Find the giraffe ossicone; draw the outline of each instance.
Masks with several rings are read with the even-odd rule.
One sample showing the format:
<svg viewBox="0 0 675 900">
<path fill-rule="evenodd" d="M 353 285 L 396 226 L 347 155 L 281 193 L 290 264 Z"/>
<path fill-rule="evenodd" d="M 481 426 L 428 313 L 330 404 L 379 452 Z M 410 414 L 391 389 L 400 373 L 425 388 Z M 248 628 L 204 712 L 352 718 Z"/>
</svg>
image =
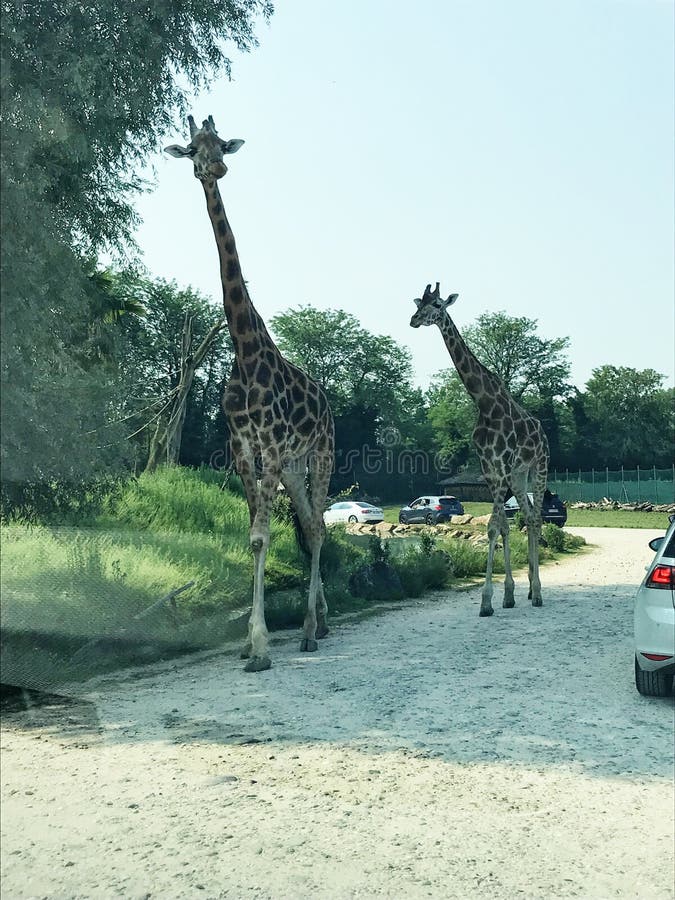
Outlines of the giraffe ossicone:
<svg viewBox="0 0 675 900">
<path fill-rule="evenodd" d="M 505 575 L 503 607 L 510 608 L 515 605 L 509 546 L 509 524 L 504 511 L 504 503 L 511 494 L 515 495 L 527 521 L 529 596 L 533 606 L 542 606 L 539 572 L 539 545 L 542 521 L 541 515 L 543 495 L 546 487 L 549 455 L 547 438 L 539 421 L 516 402 L 500 378 L 481 363 L 466 344 L 448 313 L 448 307 L 456 301 L 458 294 L 451 294 L 443 301 L 438 281 L 434 290 L 428 284 L 421 298 L 414 298 L 417 309 L 410 321 L 411 327 L 435 325 L 439 328 L 459 376 L 477 408 L 479 416 L 472 435 L 482 471 L 493 497 L 493 507 L 488 526 L 489 547 L 486 574 L 480 611 L 481 616 L 492 616 L 492 574 L 497 538 L 501 534 L 504 551 Z M 528 490 L 533 494 L 533 504 L 529 503 Z"/>
<path fill-rule="evenodd" d="M 334 461 L 334 422 L 323 388 L 282 355 L 271 338 L 263 320 L 251 302 L 241 268 L 235 242 L 217 183 L 228 171 L 222 157 L 237 151 L 244 142 L 239 139 L 224 141 L 218 135 L 211 115 L 198 128 L 193 117 L 189 116 L 190 142 L 187 147 L 172 145 L 164 149 L 172 156 L 192 160 L 195 176 L 202 184 L 218 252 L 225 314 L 235 354 L 232 372 L 222 399 L 230 429 L 233 458 L 244 487 L 250 514 L 250 544 L 254 559 L 253 600 L 245 651 L 247 671 L 263 671 L 271 666 L 264 610 L 265 560 L 270 541 L 270 521 L 272 505 L 281 481 L 293 503 L 304 543 L 311 557 L 309 595 L 300 650 L 316 651 L 318 639 L 328 634 L 327 607 L 319 567 L 324 534 L 323 512 Z"/>
</svg>

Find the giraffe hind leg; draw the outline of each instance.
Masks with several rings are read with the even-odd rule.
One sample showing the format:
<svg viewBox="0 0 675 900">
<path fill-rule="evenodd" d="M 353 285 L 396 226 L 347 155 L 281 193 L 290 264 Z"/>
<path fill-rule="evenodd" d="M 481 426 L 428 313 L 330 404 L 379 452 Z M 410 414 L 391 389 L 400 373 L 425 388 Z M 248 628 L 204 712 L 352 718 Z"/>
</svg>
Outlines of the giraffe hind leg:
<svg viewBox="0 0 675 900">
<path fill-rule="evenodd" d="M 325 600 L 319 569 L 319 562 L 323 533 L 322 509 L 324 501 L 321 501 L 321 518 L 317 519 L 313 504 L 310 500 L 305 484 L 305 465 L 298 463 L 283 470 L 282 480 L 294 506 L 307 550 L 311 556 L 310 569 L 310 583 L 307 608 L 303 628 L 303 637 L 300 644 L 300 652 L 315 652 L 318 648 L 317 640 L 328 633 L 324 612 Z"/>
</svg>

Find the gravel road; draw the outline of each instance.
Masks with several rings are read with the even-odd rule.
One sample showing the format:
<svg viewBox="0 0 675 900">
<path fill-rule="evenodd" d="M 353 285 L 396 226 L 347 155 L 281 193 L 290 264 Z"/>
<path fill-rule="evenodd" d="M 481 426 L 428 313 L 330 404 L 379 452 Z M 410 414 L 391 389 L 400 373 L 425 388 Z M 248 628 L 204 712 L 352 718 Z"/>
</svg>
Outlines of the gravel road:
<svg viewBox="0 0 675 900">
<path fill-rule="evenodd" d="M 515 610 L 503 610 L 497 585 L 493 618 L 479 619 L 480 590 L 446 592 L 376 617 L 337 626 L 314 654 L 299 654 L 297 633 L 274 636 L 272 670 L 256 675 L 244 674 L 239 658 L 230 650 L 101 678 L 76 687 L 77 704 L 6 715 L 2 735 L 2 896 L 8 898 L 222 898 L 266 900 L 368 898 L 673 898 L 673 700 L 639 697 L 633 685 L 632 598 L 651 554 L 646 542 L 658 532 L 623 529 L 569 529 L 585 536 L 592 550 L 543 568 L 544 607 L 535 610 L 527 602 L 526 575 L 517 579 Z"/>
</svg>

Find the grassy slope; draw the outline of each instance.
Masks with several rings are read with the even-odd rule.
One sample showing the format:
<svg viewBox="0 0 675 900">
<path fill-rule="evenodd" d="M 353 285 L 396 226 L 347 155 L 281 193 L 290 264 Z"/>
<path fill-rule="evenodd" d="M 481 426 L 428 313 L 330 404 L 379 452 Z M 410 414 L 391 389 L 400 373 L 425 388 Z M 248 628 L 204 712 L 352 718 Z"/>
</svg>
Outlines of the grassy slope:
<svg viewBox="0 0 675 900">
<path fill-rule="evenodd" d="M 46 684 L 76 676 L 68 667 L 71 655 L 90 637 L 118 635 L 122 626 L 128 639 L 149 640 L 157 645 L 214 646 L 225 637 L 236 637 L 230 619 L 249 608 L 252 583 L 252 562 L 248 544 L 248 510 L 241 495 L 220 489 L 221 478 L 214 473 L 172 468 L 130 482 L 114 495 L 88 527 L 10 524 L 2 527 L 2 583 L 3 674 L 10 683 L 32 683 L 11 674 L 26 666 Z M 297 627 L 303 620 L 307 594 L 307 566 L 297 547 L 291 525 L 275 519 L 266 569 L 267 620 L 270 627 Z M 353 598 L 348 589 L 349 575 L 366 556 L 338 529 L 330 529 L 322 556 L 328 602 L 333 613 L 368 607 L 371 599 Z M 424 556 L 415 542 L 405 542 L 395 562 L 406 596 L 420 596 L 426 589 L 447 587 L 450 581 L 447 563 L 438 555 Z M 454 579 L 480 574 L 485 571 L 486 549 L 463 541 L 442 540 L 435 545 L 450 555 Z M 125 657 L 124 647 L 99 645 L 77 674 L 85 675 L 139 661 L 138 654 Z M 165 609 L 136 625 L 132 618 L 168 592 L 192 580 L 196 585 L 177 600 L 179 631 Z M 514 533 L 512 552 L 515 568 L 526 563 L 525 541 Z M 494 570 L 503 572 L 503 558 L 497 554 Z M 42 633 L 40 641 L 17 633 Z"/>
</svg>

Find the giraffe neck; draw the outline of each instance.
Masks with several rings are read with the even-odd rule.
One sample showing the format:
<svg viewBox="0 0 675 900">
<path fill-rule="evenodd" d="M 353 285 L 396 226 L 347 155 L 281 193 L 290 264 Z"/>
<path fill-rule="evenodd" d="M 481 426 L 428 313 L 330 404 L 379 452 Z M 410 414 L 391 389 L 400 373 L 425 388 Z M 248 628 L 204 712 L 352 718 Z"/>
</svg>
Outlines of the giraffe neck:
<svg viewBox="0 0 675 900">
<path fill-rule="evenodd" d="M 446 311 L 444 318 L 437 323 L 459 376 L 469 394 L 480 409 L 488 396 L 492 397 L 502 390 L 501 383 L 496 375 L 484 366 L 475 356 L 467 345 L 450 317 Z"/>
<path fill-rule="evenodd" d="M 233 232 L 226 216 L 217 181 L 203 182 L 203 183 L 209 217 L 212 225 L 219 256 L 224 310 L 235 353 L 238 359 L 250 361 L 252 356 L 257 355 L 266 347 L 278 352 L 261 317 L 251 302 L 242 273 Z"/>
</svg>

